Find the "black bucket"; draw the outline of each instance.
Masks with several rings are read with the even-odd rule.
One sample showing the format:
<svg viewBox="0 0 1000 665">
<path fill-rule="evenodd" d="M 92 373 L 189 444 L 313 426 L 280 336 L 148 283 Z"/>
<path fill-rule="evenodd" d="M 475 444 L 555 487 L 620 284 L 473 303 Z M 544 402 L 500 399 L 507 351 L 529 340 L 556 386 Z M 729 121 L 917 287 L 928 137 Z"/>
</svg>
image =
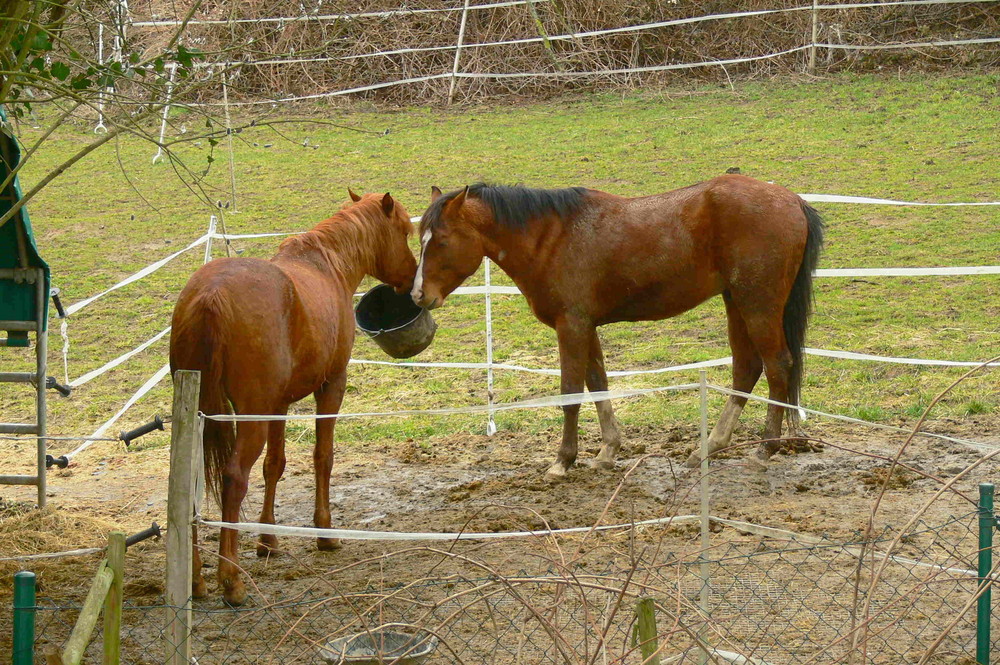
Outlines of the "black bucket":
<svg viewBox="0 0 1000 665">
<path fill-rule="evenodd" d="M 356 322 L 359 329 L 374 340 L 388 355 L 398 359 L 409 358 L 421 352 L 431 344 L 437 327 L 429 311 L 416 305 L 408 294 L 397 294 L 393 288 L 386 284 L 381 284 L 368 291 L 361 299 L 355 309 Z"/>
</svg>

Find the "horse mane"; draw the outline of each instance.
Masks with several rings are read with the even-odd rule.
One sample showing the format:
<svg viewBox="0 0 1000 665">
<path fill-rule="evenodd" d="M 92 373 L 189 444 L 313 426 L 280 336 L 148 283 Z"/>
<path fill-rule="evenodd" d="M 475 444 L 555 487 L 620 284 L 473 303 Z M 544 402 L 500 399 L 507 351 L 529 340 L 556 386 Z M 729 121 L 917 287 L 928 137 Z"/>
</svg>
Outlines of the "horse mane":
<svg viewBox="0 0 1000 665">
<path fill-rule="evenodd" d="M 468 195 L 481 200 L 489 206 L 498 225 L 517 230 L 524 229 L 531 220 L 541 216 L 553 214 L 560 217 L 572 216 L 582 207 L 590 190 L 583 187 L 576 187 L 557 189 L 544 189 L 530 188 L 519 185 L 510 186 L 500 185 L 492 185 L 480 182 L 469 186 Z M 421 236 L 426 228 L 433 228 L 439 223 L 444 206 L 463 190 L 456 190 L 440 197 L 427 209 L 421 221 L 420 230 Z"/>
<path fill-rule="evenodd" d="M 296 255 L 316 251 L 325 256 L 332 269 L 343 274 L 356 271 L 360 268 L 367 270 L 376 257 L 382 253 L 390 236 L 384 227 L 384 214 L 381 210 L 381 197 L 366 198 L 356 203 L 350 203 L 329 218 L 319 223 L 309 231 L 286 239 L 280 244 L 276 255 Z"/>
</svg>

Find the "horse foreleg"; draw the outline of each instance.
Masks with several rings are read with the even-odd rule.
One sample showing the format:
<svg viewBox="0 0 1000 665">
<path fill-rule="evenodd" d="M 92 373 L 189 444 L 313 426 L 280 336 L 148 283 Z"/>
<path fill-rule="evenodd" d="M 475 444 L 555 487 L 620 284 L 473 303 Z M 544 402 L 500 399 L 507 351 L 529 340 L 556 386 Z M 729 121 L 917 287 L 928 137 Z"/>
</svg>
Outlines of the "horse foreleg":
<svg viewBox="0 0 1000 665">
<path fill-rule="evenodd" d="M 727 312 L 729 341 L 732 352 L 733 389 L 742 392 L 751 393 L 763 370 L 763 360 L 751 341 L 744 319 L 730 297 L 724 296 Z M 729 397 L 717 422 L 708 439 L 708 453 L 710 454 L 730 446 L 731 438 L 748 398 L 733 395 Z M 696 449 L 690 455 L 685 464 L 688 468 L 695 468 L 700 464 L 701 458 L 700 450 Z"/>
<path fill-rule="evenodd" d="M 556 325 L 560 356 L 561 380 L 561 394 L 581 393 L 583 389 L 589 354 L 590 337 L 594 332 L 594 328 L 581 322 L 564 320 Z M 578 420 L 580 404 L 563 406 L 564 420 L 562 441 L 557 455 L 557 459 L 546 472 L 546 477 L 552 480 L 561 480 L 575 461 L 578 453 Z"/>
<path fill-rule="evenodd" d="M 192 524 L 192 531 L 192 597 L 197 598 L 204 598 L 207 594 L 207 585 L 202 574 L 202 561 L 200 551 L 198 544 L 198 529 L 196 524 Z"/>
<path fill-rule="evenodd" d="M 610 469 L 614 467 L 614 461 L 621 445 L 621 436 L 619 426 L 610 400 L 595 402 L 602 434 L 603 446 L 594 461 L 595 466 L 599 468 Z M 596 392 L 607 391 L 608 383 L 603 354 L 599 336 L 595 328 L 591 337 L 589 348 L 589 356 L 586 374 L 586 386 L 591 393 Z"/>
<path fill-rule="evenodd" d="M 285 448 L 285 432 L 286 420 L 268 422 L 267 447 L 263 470 L 265 485 L 264 498 L 259 520 L 262 524 L 275 524 L 274 506 L 276 497 L 276 487 L 284 471 L 286 463 Z M 256 550 L 257 556 L 262 557 L 278 553 L 278 541 L 276 536 L 272 534 L 261 534 Z"/>
<path fill-rule="evenodd" d="M 238 422 L 237 427 L 237 449 L 224 470 L 222 484 L 222 520 L 228 522 L 238 522 L 240 517 L 240 508 L 247 492 L 249 476 L 253 464 L 259 457 L 265 445 L 267 433 L 267 424 L 259 422 Z M 239 568 L 237 562 L 238 540 L 238 531 L 222 528 L 220 538 L 220 557 L 218 571 L 218 580 L 223 589 L 225 601 L 231 605 L 242 605 L 246 599 L 245 585 L 239 576 Z"/>
<path fill-rule="evenodd" d="M 316 420 L 316 446 L 314 450 L 314 462 L 316 486 L 314 521 L 316 528 L 331 528 L 331 517 L 329 503 L 329 490 L 333 461 L 333 444 L 336 419 L 328 418 Z M 346 369 L 343 369 L 327 382 L 315 395 L 318 414 L 338 414 L 342 402 L 346 385 Z M 317 549 L 325 551 L 333 550 L 340 547 L 340 539 L 328 538 L 317 538 Z"/>
</svg>

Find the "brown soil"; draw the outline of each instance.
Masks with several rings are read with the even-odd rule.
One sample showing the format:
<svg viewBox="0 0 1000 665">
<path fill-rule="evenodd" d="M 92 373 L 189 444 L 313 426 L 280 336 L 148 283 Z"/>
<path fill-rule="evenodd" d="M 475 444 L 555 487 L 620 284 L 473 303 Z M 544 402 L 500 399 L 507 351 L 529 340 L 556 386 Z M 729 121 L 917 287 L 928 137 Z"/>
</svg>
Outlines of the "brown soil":
<svg viewBox="0 0 1000 665">
<path fill-rule="evenodd" d="M 698 474 L 680 464 L 698 440 L 695 426 L 664 431 L 630 431 L 615 471 L 599 471 L 578 463 L 565 482 L 552 486 L 542 476 L 556 448 L 557 431 L 534 436 L 503 432 L 493 437 L 466 435 L 337 451 L 330 498 L 336 527 L 385 531 L 489 532 L 586 526 L 698 513 Z M 753 472 L 744 465 L 751 437 L 745 424 L 736 436 L 741 444 L 711 466 L 711 514 L 844 541 L 864 529 L 883 484 L 889 479 L 875 525 L 902 530 L 939 488 L 985 455 L 969 446 L 917 437 L 900 458 L 906 466 L 888 475 L 889 461 L 906 437 L 853 426 L 809 422 L 809 434 L 826 442 L 823 452 L 776 455 L 766 472 Z M 348 541 L 335 553 L 318 552 L 310 540 L 281 538 L 282 556 L 257 559 L 250 536 L 242 537 L 241 563 L 254 580 L 253 602 L 260 603 L 306 591 L 343 593 L 433 576 L 444 549 L 470 556 L 499 572 L 537 571 L 570 558 L 587 565 L 627 564 L 635 545 L 697 552 L 697 525 L 565 538 L 558 541 L 531 539 L 452 545 Z M 135 532 L 155 521 L 165 525 L 168 450 L 164 448 L 128 453 L 111 444 L 99 444 L 77 458 L 73 467 L 50 475 L 50 510 L 25 512 L 16 502 L 31 500 L 30 489 L 4 487 L 0 513 L 0 557 L 99 545 L 110 527 Z M 294 446 L 278 489 L 277 520 L 279 524 L 311 525 L 314 486 L 309 449 Z M 80 602 L 99 559 L 91 557 L 32 562 L 26 566 L 39 574 L 40 595 L 62 602 Z M 125 597 L 134 603 L 157 603 L 162 595 L 163 544 L 150 541 L 128 551 Z M 960 479 L 922 513 L 924 521 L 931 524 L 973 511 L 977 484 L 1000 477 L 996 462 L 986 461 Z M 927 428 L 958 437 L 998 443 L 1000 418 L 979 416 L 959 422 L 933 422 Z M 244 507 L 247 519 L 257 518 L 263 483 L 258 474 Z M 599 436 L 591 430 L 581 440 L 581 462 L 596 454 Z M 201 608 L 222 608 L 209 568 L 210 598 L 198 602 Z M 0 561 L 0 573 L 6 580 L 22 564 Z M 217 548 L 217 533 L 205 533 L 208 548 Z M 2 603 L 9 603 L 9 586 L 0 584 Z M 395 552 L 394 558 L 351 566 Z"/>
</svg>

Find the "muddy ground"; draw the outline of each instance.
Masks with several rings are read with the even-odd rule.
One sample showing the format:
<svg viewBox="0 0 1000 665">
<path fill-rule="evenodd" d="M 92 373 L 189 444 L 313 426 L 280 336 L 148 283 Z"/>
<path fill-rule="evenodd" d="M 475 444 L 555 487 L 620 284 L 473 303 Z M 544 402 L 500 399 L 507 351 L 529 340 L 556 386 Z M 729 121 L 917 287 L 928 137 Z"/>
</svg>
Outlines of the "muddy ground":
<svg viewBox="0 0 1000 665">
<path fill-rule="evenodd" d="M 435 440 L 431 447 L 412 440 L 394 446 L 338 447 L 331 490 L 334 526 L 381 531 L 506 531 L 611 524 L 699 512 L 698 473 L 680 465 L 699 438 L 696 426 L 666 430 L 626 431 L 628 439 L 615 471 L 598 471 L 579 463 L 565 482 L 552 486 L 542 476 L 554 453 L 558 431 L 529 435 L 501 432 L 495 436 L 457 435 Z M 696 524 L 549 540 L 527 539 L 453 545 L 347 541 L 338 552 L 317 552 L 311 540 L 281 538 L 282 555 L 259 559 L 251 535 L 241 539 L 241 563 L 253 579 L 252 604 L 258 606 L 307 593 L 337 595 L 455 572 L 454 561 L 442 567 L 441 549 L 470 558 L 481 575 L 527 571 L 536 574 L 571 560 L 593 567 L 628 566 L 636 551 L 697 552 L 699 544 Z M 812 422 L 808 434 L 827 443 L 822 451 L 777 455 L 766 472 L 750 471 L 744 463 L 753 439 L 752 425 L 740 425 L 737 446 L 711 465 L 711 514 L 843 541 L 865 528 L 886 476 L 886 468 L 907 436 L 848 425 Z M 103 531 L 114 526 L 134 533 L 155 521 L 165 524 L 168 451 L 166 447 L 130 453 L 104 443 L 82 454 L 70 469 L 53 473 L 48 513 L 24 513 L 14 502 L 31 498 L 27 489 L 3 488 L 0 556 L 101 545 Z M 1000 479 L 999 465 L 971 446 L 917 437 L 900 457 L 906 466 L 891 477 L 875 518 L 876 529 L 900 530 L 922 510 L 923 523 L 942 523 L 950 516 L 967 516 L 973 509 L 977 483 Z M 277 521 L 281 524 L 310 526 L 314 486 L 309 449 L 291 447 L 285 475 L 278 487 Z M 162 595 L 163 543 L 148 542 L 129 551 L 125 595 L 134 604 L 156 604 Z M 40 595 L 61 602 L 80 601 L 97 560 L 93 558 L 32 563 L 41 583 Z M 978 441 L 1000 443 L 1000 418 L 978 415 L 962 421 L 933 421 L 929 430 Z M 263 484 L 258 465 L 245 508 L 246 519 L 254 520 L 259 512 Z M 600 438 L 594 427 L 581 438 L 581 462 L 596 454 Z M 199 609 L 223 608 L 209 568 L 210 598 L 198 601 Z M 747 538 L 729 527 L 717 530 L 716 538 Z M 0 561 L 0 570 L 6 578 L 19 564 Z M 5 442 L 3 457 L 25 454 Z M 204 533 L 208 548 L 217 547 L 217 533 Z M 953 486 L 937 499 L 931 500 L 945 482 Z M 922 556 L 916 542 L 905 555 Z M 209 503 L 207 517 L 219 514 Z"/>
</svg>

